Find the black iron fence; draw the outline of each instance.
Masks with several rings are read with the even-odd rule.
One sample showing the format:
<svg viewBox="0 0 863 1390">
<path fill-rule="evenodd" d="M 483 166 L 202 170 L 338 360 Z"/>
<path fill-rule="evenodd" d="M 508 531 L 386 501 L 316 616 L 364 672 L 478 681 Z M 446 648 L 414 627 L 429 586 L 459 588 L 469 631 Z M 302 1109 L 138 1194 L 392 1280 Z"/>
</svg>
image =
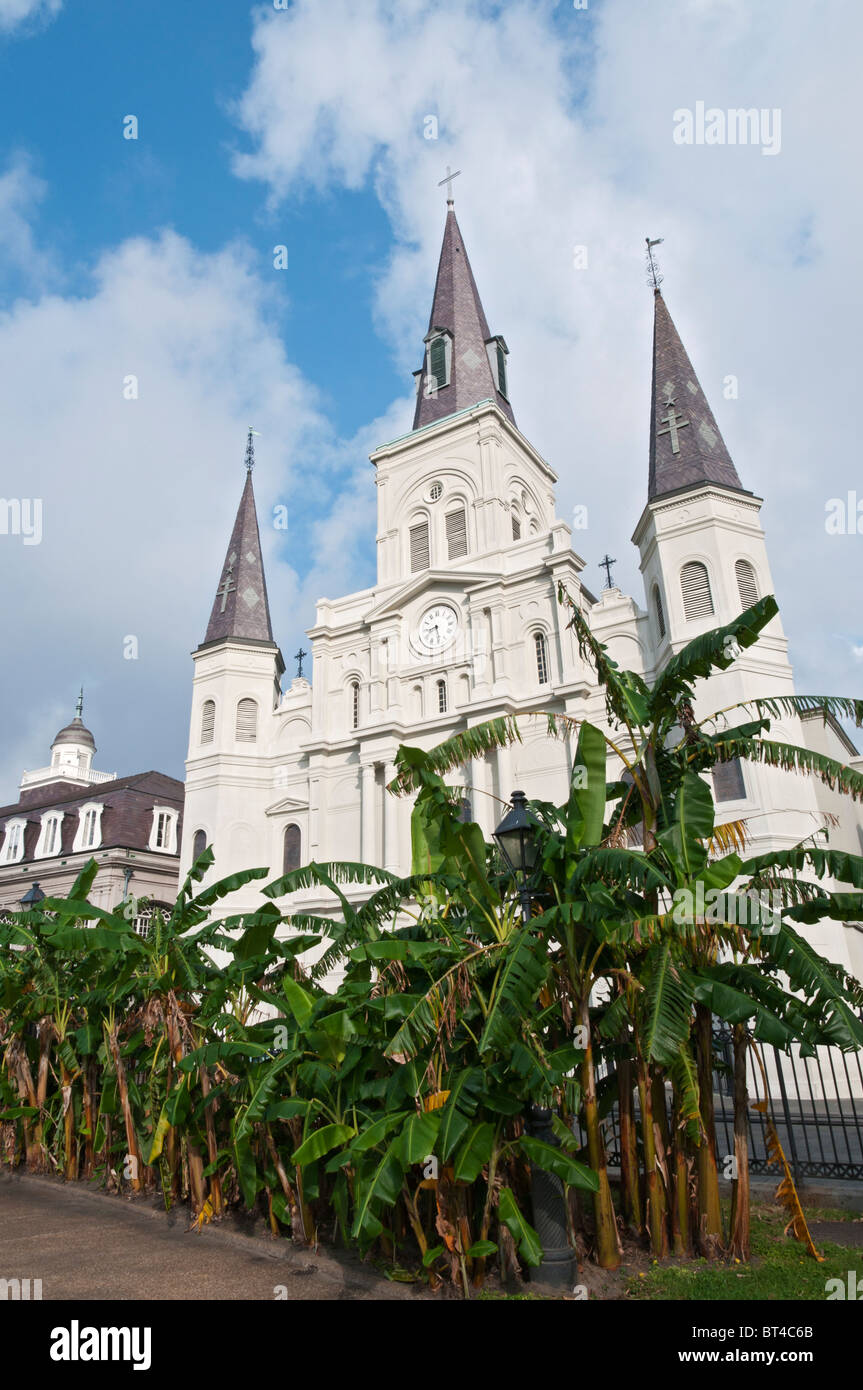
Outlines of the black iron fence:
<svg viewBox="0 0 863 1390">
<path fill-rule="evenodd" d="M 863 1053 L 844 1053 L 835 1048 L 819 1047 L 813 1057 L 801 1057 L 797 1048 L 787 1055 L 777 1049 L 758 1045 L 768 1078 L 768 1111 L 796 1183 L 816 1178 L 863 1181 Z M 714 1029 L 714 1102 L 719 1172 L 730 1177 L 733 1140 L 732 1029 L 719 1023 Z M 751 1101 L 764 1098 L 764 1084 L 760 1066 L 750 1058 L 747 1081 L 749 1098 L 749 1156 L 751 1173 L 779 1174 L 778 1166 L 769 1162 L 767 1147 L 767 1127 L 764 1114 L 752 1108 Z M 609 1107 L 602 1121 L 609 1167 L 618 1168 L 620 1163 L 618 1110 L 616 1102 Z"/>
</svg>

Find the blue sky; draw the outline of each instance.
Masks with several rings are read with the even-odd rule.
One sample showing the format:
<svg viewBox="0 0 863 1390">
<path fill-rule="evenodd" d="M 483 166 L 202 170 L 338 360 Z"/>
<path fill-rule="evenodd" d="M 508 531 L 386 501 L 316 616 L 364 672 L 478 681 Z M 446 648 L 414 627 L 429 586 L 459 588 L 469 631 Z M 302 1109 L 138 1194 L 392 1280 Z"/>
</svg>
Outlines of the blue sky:
<svg viewBox="0 0 863 1390">
<path fill-rule="evenodd" d="M 206 253 L 242 236 L 257 249 L 262 275 L 271 268 L 273 244 L 289 246 L 289 284 L 276 289 L 272 309 L 287 346 L 302 343 L 302 368 L 327 396 L 327 411 L 337 431 L 350 432 L 388 403 L 401 386 L 386 345 L 371 330 L 372 284 L 388 253 L 391 229 L 371 189 L 317 197 L 305 192 L 272 211 L 266 208 L 266 187 L 259 181 L 239 184 L 231 169 L 231 153 L 249 146 L 231 114 L 249 78 L 251 7 L 225 0 L 178 4 L 168 0 L 148 0 L 147 5 L 118 5 L 115 0 L 67 4 L 55 20 L 29 39 L 0 38 L 0 126 L 6 151 L 27 151 L 34 171 L 48 185 L 38 223 L 54 244 L 69 293 L 87 293 L 90 267 L 99 253 L 129 238 L 171 227 Z M 122 120 L 129 112 L 139 116 L 139 140 L 122 140 Z M 333 344 L 351 366 L 333 390 Z M 20 273 L 7 284 L 8 295 L 23 289 Z"/>
<path fill-rule="evenodd" d="M 44 497 L 45 538 L 37 548 L 0 536 L 3 642 L 0 801 L 13 800 L 21 768 L 41 766 L 83 680 L 101 767 L 123 773 L 153 766 L 182 777 L 191 686 L 190 652 L 203 634 L 241 486 L 245 426 L 260 428 L 256 487 L 275 632 L 285 653 L 296 651 L 321 595 L 336 596 L 374 583 L 375 494 L 368 451 L 410 427 L 412 379 L 429 310 L 445 210 L 437 182 L 448 163 L 464 172 L 455 184 L 458 214 L 492 330 L 507 336 L 514 409 L 520 428 L 559 473 L 558 515 L 588 506 L 590 526 L 573 540 L 595 588 L 603 553 L 618 556 L 617 582 L 644 602 L 632 533 L 645 500 L 649 416 L 651 304 L 642 269 L 643 236 L 660 234 L 666 297 L 746 487 L 761 495 L 774 579 L 801 691 L 857 692 L 863 651 L 858 599 L 862 536 L 825 534 L 826 501 L 863 487 L 855 444 L 862 220 L 853 112 L 863 15 L 853 0 L 759 6 L 748 0 L 671 0 L 662 7 L 596 0 L 580 11 L 564 0 L 398 0 L 294 0 L 287 11 L 229 0 L 118 4 L 103 0 L 0 0 L 0 496 Z M 675 145 L 674 110 L 701 102 L 782 110 L 782 152 Z M 289 270 L 273 270 L 273 246 L 288 245 Z M 139 117 L 139 140 L 121 138 L 125 115 Z M 277 505 L 289 506 L 289 532 L 271 526 Z M 140 399 L 124 401 L 122 381 L 137 375 Z M 728 373 L 740 379 L 739 398 L 722 397 Z M 589 248 L 589 268 L 574 270 L 574 247 Z M 128 634 L 139 640 L 139 659 L 123 659 Z M 427 115 L 439 118 L 438 139 L 423 138 Z"/>
</svg>

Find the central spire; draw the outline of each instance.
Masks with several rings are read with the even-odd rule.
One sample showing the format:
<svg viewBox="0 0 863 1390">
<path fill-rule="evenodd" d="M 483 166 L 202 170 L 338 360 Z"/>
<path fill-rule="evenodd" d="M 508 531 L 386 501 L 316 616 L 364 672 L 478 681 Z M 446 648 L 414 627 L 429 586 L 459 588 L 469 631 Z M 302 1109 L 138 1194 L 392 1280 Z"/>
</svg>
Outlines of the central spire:
<svg viewBox="0 0 863 1390">
<path fill-rule="evenodd" d="M 449 183 L 446 221 L 422 368 L 415 375 L 418 380 L 418 394 L 413 426 L 414 431 L 488 399 L 493 400 L 514 425 L 515 419 L 508 398 L 507 369 L 507 346 L 502 337 L 491 335 L 454 210 L 450 179 L 457 175 L 453 174 L 443 181 Z"/>
</svg>

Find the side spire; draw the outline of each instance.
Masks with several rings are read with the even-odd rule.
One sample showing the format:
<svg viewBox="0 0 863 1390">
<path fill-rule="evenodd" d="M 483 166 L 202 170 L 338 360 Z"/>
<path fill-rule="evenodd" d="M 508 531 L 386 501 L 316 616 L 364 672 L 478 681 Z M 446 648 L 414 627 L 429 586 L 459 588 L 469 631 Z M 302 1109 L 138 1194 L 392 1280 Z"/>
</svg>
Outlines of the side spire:
<svg viewBox="0 0 863 1390">
<path fill-rule="evenodd" d="M 649 460 L 649 500 L 685 487 L 711 482 L 742 491 L 742 484 L 689 358 L 666 306 L 658 281 L 662 276 L 653 279 L 655 313 L 654 318 L 653 361 Z M 657 274 L 651 254 L 652 243 L 648 242 L 649 268 Z"/>
<path fill-rule="evenodd" d="M 413 426 L 415 430 L 491 398 L 514 425 L 516 421 L 508 399 L 507 368 L 507 347 L 503 337 L 491 335 L 454 210 L 451 180 L 457 176 L 449 171 L 445 182 L 448 191 L 446 220 L 422 367 L 415 375 L 419 382 Z"/>
<path fill-rule="evenodd" d="M 252 468 L 254 461 L 253 431 L 249 429 L 246 451 L 246 478 L 204 641 L 210 643 L 227 638 L 272 643 L 273 639 L 252 480 Z"/>
</svg>

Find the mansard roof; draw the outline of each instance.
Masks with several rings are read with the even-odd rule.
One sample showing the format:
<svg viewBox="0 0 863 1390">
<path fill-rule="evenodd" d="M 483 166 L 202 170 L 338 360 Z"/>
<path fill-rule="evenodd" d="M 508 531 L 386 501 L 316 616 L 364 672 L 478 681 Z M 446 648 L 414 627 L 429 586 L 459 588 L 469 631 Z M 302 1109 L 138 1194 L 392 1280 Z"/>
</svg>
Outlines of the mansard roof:
<svg viewBox="0 0 863 1390">
<path fill-rule="evenodd" d="M 50 860 L 94 852 L 73 850 L 78 823 L 77 811 L 86 804 L 97 803 L 104 807 L 101 826 L 101 837 L 96 853 L 115 848 L 140 852 L 148 851 L 155 806 L 165 806 L 178 811 L 177 844 L 181 834 L 185 788 L 183 782 L 153 770 L 70 790 L 67 784 L 47 784 L 24 791 L 17 803 L 0 808 L 0 834 L 8 821 L 22 819 L 26 822 L 24 836 L 24 853 L 22 859 L 2 866 L 4 870 L 20 870 L 22 865 L 43 863 L 42 857 L 34 859 L 43 814 L 56 808 L 62 815 L 60 842 L 56 855 L 45 857 Z"/>
</svg>

